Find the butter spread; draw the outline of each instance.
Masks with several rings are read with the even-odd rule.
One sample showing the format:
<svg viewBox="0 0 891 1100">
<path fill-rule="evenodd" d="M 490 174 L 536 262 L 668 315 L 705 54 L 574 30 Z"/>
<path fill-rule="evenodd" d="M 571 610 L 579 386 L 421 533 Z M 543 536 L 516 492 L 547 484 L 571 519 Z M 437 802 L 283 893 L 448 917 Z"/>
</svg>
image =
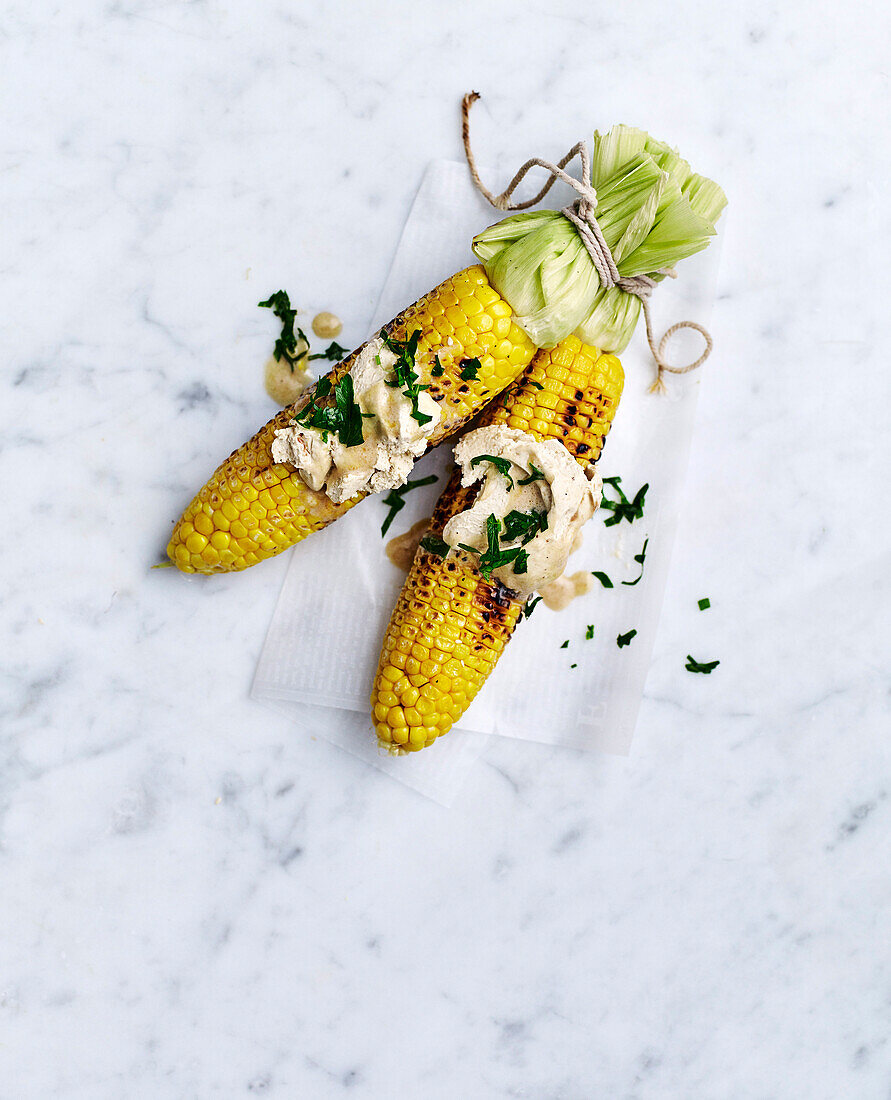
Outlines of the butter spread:
<svg viewBox="0 0 891 1100">
<path fill-rule="evenodd" d="M 481 480 L 481 488 L 473 504 L 447 522 L 442 539 L 455 550 L 462 544 L 484 553 L 489 543 L 488 520 L 494 514 L 504 531 L 504 519 L 511 511 L 546 513 L 546 525 L 523 544 L 520 538 L 500 541 L 501 550 L 521 546 L 526 553 L 526 572 L 514 572 L 515 560 L 493 568 L 492 576 L 524 598 L 562 576 L 582 525 L 590 519 L 600 502 L 601 480 L 592 466 L 586 472 L 561 442 L 551 439 L 540 441 L 522 431 L 503 426 L 488 426 L 468 432 L 455 447 L 455 458 L 462 471 L 462 485 L 466 487 Z M 509 462 L 509 469 L 492 463 L 484 455 Z"/>
<path fill-rule="evenodd" d="M 407 531 L 390 539 L 386 544 L 385 549 L 386 554 L 391 563 L 406 574 L 410 569 L 418 548 L 420 541 L 429 529 L 432 518 L 428 516 L 419 520 Z"/>
<path fill-rule="evenodd" d="M 391 385 L 397 356 L 377 337 L 365 344 L 351 367 L 354 397 L 363 414 L 370 414 L 363 422 L 363 442 L 355 447 L 341 444 L 335 433 L 327 433 L 327 439 L 319 429 L 294 425 L 276 430 L 271 452 L 274 461 L 295 467 L 306 484 L 314 490 L 324 490 L 334 503 L 340 503 L 362 492 L 379 492 L 398 487 L 407 481 L 417 457 L 423 453 L 442 416 L 438 403 L 423 389 L 417 397 L 417 410 L 431 419 L 422 425 L 413 416 L 412 400 L 397 386 Z"/>
<path fill-rule="evenodd" d="M 575 598 L 587 594 L 594 588 L 595 582 L 593 575 L 587 571 L 578 571 L 572 574 L 565 574 L 541 588 L 540 592 L 545 606 L 554 611 L 561 611 L 566 609 Z"/>
</svg>

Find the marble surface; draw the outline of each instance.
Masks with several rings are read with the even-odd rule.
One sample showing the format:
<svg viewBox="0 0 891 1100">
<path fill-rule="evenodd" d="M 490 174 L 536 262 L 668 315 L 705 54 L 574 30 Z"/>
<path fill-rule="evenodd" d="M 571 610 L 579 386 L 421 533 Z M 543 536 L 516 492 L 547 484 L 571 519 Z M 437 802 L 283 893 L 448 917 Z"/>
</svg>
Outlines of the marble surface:
<svg viewBox="0 0 891 1100">
<path fill-rule="evenodd" d="M 0 1093 L 2 1098 L 382 1097 L 888 1100 L 891 1084 L 889 719 L 888 320 L 888 16 L 877 3 L 632 4 L 403 3 L 94 2 L 13 3 L 3 5 L 0 65 L 2 87 L 0 467 L 4 489 L 0 817 Z M 450 812 L 249 701 L 249 684 L 286 561 L 213 582 L 150 569 L 180 508 L 216 461 L 272 413 L 260 376 L 274 326 L 255 303 L 281 284 L 305 309 L 334 308 L 345 318 L 344 342 L 360 340 L 426 162 L 458 154 L 457 101 L 472 86 L 486 95 L 475 122 L 489 162 L 509 171 L 530 153 L 559 154 L 583 133 L 625 119 L 672 139 L 731 196 L 714 330 L 719 347 L 704 376 L 688 484 L 658 642 L 630 759 L 583 755 L 498 739 Z M 683 672 L 689 652 L 723 661 L 711 678 Z"/>
</svg>

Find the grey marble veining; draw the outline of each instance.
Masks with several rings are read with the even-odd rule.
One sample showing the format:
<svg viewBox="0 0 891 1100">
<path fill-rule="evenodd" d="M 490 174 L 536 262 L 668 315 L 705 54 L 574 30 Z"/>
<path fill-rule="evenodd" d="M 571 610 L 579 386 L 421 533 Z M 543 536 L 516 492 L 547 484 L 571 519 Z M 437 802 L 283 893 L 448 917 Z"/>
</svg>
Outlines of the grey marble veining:
<svg viewBox="0 0 891 1100">
<path fill-rule="evenodd" d="M 0 1096 L 14 1098 L 371 1097 L 687 1100 L 886 1100 L 891 1091 L 889 660 L 888 381 L 888 16 L 876 3 L 707 5 L 435 4 L 73 3 L 55 7 L 12 1 L 2 23 L 0 480 L 4 495 L 0 813 Z M 180 509 L 217 460 L 273 413 L 261 383 L 274 323 L 255 303 L 281 285 L 309 312 L 332 307 L 345 319 L 344 343 L 360 340 L 425 164 L 458 153 L 457 103 L 466 89 L 480 90 L 475 139 L 505 175 L 530 154 L 558 155 L 589 130 L 623 119 L 670 138 L 730 194 L 722 284 L 669 589 L 632 757 L 615 760 L 495 739 L 455 810 L 443 810 L 247 700 L 249 683 L 285 567 L 281 559 L 236 577 L 201 580 L 150 570 Z M 723 661 L 711 678 L 683 672 L 686 653 Z"/>
</svg>

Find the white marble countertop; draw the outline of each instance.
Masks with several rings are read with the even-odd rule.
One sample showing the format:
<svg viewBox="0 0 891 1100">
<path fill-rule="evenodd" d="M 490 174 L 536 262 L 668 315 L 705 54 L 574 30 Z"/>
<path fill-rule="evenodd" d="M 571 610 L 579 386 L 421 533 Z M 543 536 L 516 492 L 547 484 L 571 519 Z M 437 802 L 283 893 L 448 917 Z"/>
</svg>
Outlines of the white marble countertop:
<svg viewBox="0 0 891 1100">
<path fill-rule="evenodd" d="M 0 467 L 4 489 L 0 811 L 0 1094 L 5 1098 L 363 1097 L 696 1100 L 887 1098 L 891 1089 L 891 963 L 887 933 L 891 852 L 888 735 L 888 396 L 888 16 L 871 4 L 676 4 L 354 3 L 166 3 L 150 0 L 44 5 L 12 0 L 2 15 L 2 346 Z M 150 570 L 180 509 L 217 460 L 273 413 L 260 379 L 273 324 L 255 302 L 281 285 L 306 309 L 335 308 L 346 320 L 343 343 L 360 341 L 414 191 L 430 158 L 459 156 L 457 103 L 470 87 L 485 93 L 475 123 L 489 161 L 507 171 L 531 153 L 558 155 L 582 134 L 624 119 L 670 139 L 730 194 L 721 291 L 669 589 L 633 752 L 627 760 L 497 740 L 450 812 L 249 701 L 248 686 L 287 562 L 208 582 Z M 723 661 L 713 677 L 689 676 L 678 659 L 693 648 Z"/>
</svg>

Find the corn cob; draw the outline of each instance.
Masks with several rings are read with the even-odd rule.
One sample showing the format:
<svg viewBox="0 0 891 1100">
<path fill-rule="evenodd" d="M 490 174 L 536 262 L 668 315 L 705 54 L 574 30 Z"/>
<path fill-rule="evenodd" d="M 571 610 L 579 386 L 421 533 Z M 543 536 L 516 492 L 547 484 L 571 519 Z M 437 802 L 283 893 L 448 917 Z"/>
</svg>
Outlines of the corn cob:
<svg viewBox="0 0 891 1100">
<path fill-rule="evenodd" d="M 365 493 L 335 505 L 324 492 L 311 491 L 293 468 L 273 463 L 270 452 L 276 429 L 287 427 L 295 413 L 311 399 L 309 394 L 274 418 L 223 463 L 190 504 L 175 527 L 167 549 L 168 557 L 184 572 L 216 573 L 241 570 L 277 554 L 330 523 L 362 499 Z M 536 348 L 513 320 L 511 307 L 491 286 L 482 266 L 476 265 L 457 273 L 405 310 L 386 327 L 388 334 L 401 341 L 420 328 L 416 367 L 421 381 L 429 385 L 429 394 L 443 406 L 443 416 L 430 440 L 431 447 L 457 431 L 488 401 L 511 383 L 531 360 Z M 459 377 L 463 359 L 479 358 L 478 378 L 466 380 Z M 349 370 L 361 347 L 326 376 L 334 384 Z M 429 374 L 437 356 L 444 372 L 438 378 Z"/>
<path fill-rule="evenodd" d="M 522 605 L 498 580 L 486 581 L 471 562 L 453 554 L 444 559 L 420 546 L 390 620 L 371 696 L 372 716 L 380 742 L 395 752 L 417 751 L 429 745 L 459 720 L 493 669 L 520 616 Z M 620 399 L 625 376 L 619 359 L 569 337 L 552 349 L 538 353 L 522 377 L 481 415 L 479 425 L 504 425 L 527 432 L 538 440 L 549 438 L 561 441 L 584 468 L 597 462 Z M 457 467 L 432 514 L 431 533 L 440 537 L 447 521 L 471 505 L 479 489 L 478 483 L 463 489 Z"/>
</svg>

